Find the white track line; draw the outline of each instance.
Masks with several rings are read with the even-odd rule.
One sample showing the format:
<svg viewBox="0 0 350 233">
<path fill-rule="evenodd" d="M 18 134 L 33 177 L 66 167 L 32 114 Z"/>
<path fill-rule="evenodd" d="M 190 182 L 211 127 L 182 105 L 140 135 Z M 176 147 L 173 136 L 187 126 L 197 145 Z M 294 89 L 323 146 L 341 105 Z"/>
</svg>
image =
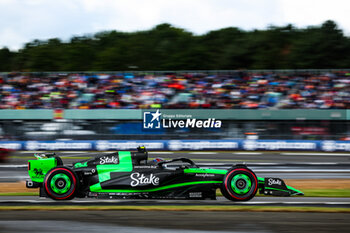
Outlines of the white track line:
<svg viewBox="0 0 350 233">
<path fill-rule="evenodd" d="M 21 168 L 29 166 L 26 164 L 20 164 L 18 165 L 0 165 L 0 168 Z"/>
<path fill-rule="evenodd" d="M 264 205 L 268 204 L 297 205 L 346 205 L 350 205 L 350 202 L 321 202 L 299 201 L 249 201 L 247 202 L 236 202 L 237 204 L 244 205 Z M 6 203 L 10 202 L 21 203 L 38 203 L 36 204 L 45 203 L 53 203 L 54 201 L 49 199 L 47 199 L 42 200 L 0 200 L 0 203 Z M 121 203 L 124 201 L 122 200 L 114 199 L 112 200 L 98 200 L 98 202 L 107 203 Z M 95 200 L 72 200 L 71 203 L 91 203 L 95 202 Z M 154 202 L 163 202 L 165 201 L 159 200 L 154 200 Z M 180 205 L 184 201 L 179 201 Z M 210 202 L 212 201 L 208 202 L 213 203 L 216 201 Z"/>
<path fill-rule="evenodd" d="M 350 202 L 317 202 L 299 201 L 291 202 L 271 201 L 260 201 L 262 202 L 254 201 L 249 201 L 247 202 L 238 202 L 236 203 L 243 204 L 277 204 L 297 204 L 301 205 L 306 204 L 320 204 L 331 205 L 338 204 L 345 205 L 350 204 Z"/>
<path fill-rule="evenodd" d="M 56 153 L 60 153 L 69 154 L 67 153 L 72 154 L 84 153 L 88 153 L 87 152 L 81 151 L 61 151 L 63 152 L 58 152 Z"/>
<path fill-rule="evenodd" d="M 306 156 L 310 155 L 319 156 L 350 156 L 350 154 L 348 153 L 302 153 L 298 152 L 300 153 L 281 153 L 281 155 L 299 155 Z"/>
<path fill-rule="evenodd" d="M 150 154 L 174 154 L 174 152 L 166 152 L 162 151 L 160 152 L 154 151 L 148 152 Z"/>
<path fill-rule="evenodd" d="M 0 177 L 0 179 L 26 179 L 30 178 L 29 175 L 27 176 L 4 176 Z"/>
<path fill-rule="evenodd" d="M 263 153 L 257 152 L 236 152 L 232 154 L 243 155 L 260 155 Z"/>
<path fill-rule="evenodd" d="M 348 165 L 350 164 L 345 164 L 333 162 L 309 162 L 311 163 L 306 163 L 304 164 L 313 165 Z"/>
<path fill-rule="evenodd" d="M 36 153 L 40 154 L 45 153 L 43 154 L 48 153 L 52 153 L 49 151 L 16 151 L 16 153 L 26 154 L 28 153 L 32 154 Z M 61 153 L 59 154 L 68 153 L 92 153 L 94 152 L 86 151 L 55 151 L 55 153 Z"/>
<path fill-rule="evenodd" d="M 218 152 L 190 152 L 187 154 L 218 154 Z"/>
</svg>

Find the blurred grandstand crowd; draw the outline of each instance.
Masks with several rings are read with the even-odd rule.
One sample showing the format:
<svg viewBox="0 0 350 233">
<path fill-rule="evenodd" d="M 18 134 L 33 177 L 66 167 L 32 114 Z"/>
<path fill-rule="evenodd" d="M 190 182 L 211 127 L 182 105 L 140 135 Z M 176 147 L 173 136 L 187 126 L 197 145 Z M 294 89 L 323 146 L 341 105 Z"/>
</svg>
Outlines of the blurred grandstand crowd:
<svg viewBox="0 0 350 233">
<path fill-rule="evenodd" d="M 142 75 L 127 73 L 90 74 L 62 73 L 49 74 L 19 73 L 0 75 L 0 109 L 50 109 L 54 108 L 71 109 L 81 109 L 122 108 L 127 109 L 150 108 L 202 108 L 225 109 L 258 109 L 262 108 L 279 109 L 350 109 L 350 73 L 344 72 L 331 72 L 315 75 L 310 73 L 296 74 L 260 73 L 233 72 L 229 74 L 211 74 L 199 73 L 152 75 Z"/>
</svg>

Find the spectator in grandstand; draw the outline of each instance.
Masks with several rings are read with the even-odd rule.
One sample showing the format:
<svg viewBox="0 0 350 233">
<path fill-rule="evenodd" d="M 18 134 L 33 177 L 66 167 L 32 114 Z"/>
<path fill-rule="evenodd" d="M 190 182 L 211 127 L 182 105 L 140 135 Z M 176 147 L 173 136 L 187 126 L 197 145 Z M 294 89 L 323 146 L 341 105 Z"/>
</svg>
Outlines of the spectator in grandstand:
<svg viewBox="0 0 350 233">
<path fill-rule="evenodd" d="M 143 108 L 197 108 L 250 109 L 268 108 L 275 109 L 291 109 L 295 108 L 314 109 L 326 109 L 330 108 L 343 109 L 350 108 L 350 82 L 348 78 L 349 74 L 344 72 L 329 73 L 320 75 L 314 75 L 306 73 L 301 75 L 280 75 L 276 73 L 250 73 L 238 72 L 227 75 L 220 74 L 210 75 L 201 73 L 161 75 L 116 74 L 76 74 L 72 73 L 64 74 L 29 74 L 15 73 L 0 77 L 0 109 L 50 109 L 54 108 L 73 109 L 92 109 L 111 108 L 115 109 L 124 108 L 132 109 Z"/>
</svg>

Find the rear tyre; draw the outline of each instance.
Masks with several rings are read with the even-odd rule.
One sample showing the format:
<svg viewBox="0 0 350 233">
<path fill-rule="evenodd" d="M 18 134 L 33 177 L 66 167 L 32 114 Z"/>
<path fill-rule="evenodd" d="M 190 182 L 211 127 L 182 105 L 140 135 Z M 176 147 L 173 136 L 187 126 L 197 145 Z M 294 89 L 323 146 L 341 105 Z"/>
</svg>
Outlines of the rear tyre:
<svg viewBox="0 0 350 233">
<path fill-rule="evenodd" d="M 77 193 L 78 183 L 78 179 L 76 174 L 69 168 L 65 167 L 61 166 L 63 167 L 57 167 L 50 170 L 48 172 L 45 177 L 44 182 L 44 188 L 48 196 L 55 200 L 67 200 L 72 199 L 74 198 L 76 193 Z"/>
<path fill-rule="evenodd" d="M 254 172 L 249 169 L 245 167 L 239 167 L 228 171 L 224 178 L 223 183 L 221 187 L 221 191 L 224 196 L 228 199 L 234 201 L 247 201 L 251 199 L 256 195 L 258 188 L 258 181 L 256 176 Z"/>
</svg>

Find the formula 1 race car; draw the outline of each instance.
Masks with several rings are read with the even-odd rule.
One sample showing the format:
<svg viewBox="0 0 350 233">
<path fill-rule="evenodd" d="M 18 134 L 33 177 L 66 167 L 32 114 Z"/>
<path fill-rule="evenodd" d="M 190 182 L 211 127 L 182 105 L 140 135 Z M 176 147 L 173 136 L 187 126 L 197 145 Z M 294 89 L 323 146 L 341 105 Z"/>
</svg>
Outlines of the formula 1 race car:
<svg viewBox="0 0 350 233">
<path fill-rule="evenodd" d="M 286 185 L 282 179 L 276 178 L 265 178 L 257 177 L 253 171 L 241 164 L 235 164 L 229 169 L 215 169 L 201 168 L 188 158 L 178 158 L 171 160 L 156 159 L 148 162 L 148 153 L 144 147 L 139 147 L 136 152 L 122 151 L 99 155 L 93 158 L 69 165 L 63 165 L 62 159 L 54 154 L 35 154 L 37 160 L 28 160 L 28 168 L 30 179 L 26 183 L 27 188 L 40 188 L 40 196 L 47 197 L 57 200 L 65 200 L 78 197 L 113 198 L 129 198 L 134 199 L 138 198 L 151 199 L 216 199 L 216 189 L 220 188 L 223 195 L 228 199 L 234 201 L 247 201 L 253 198 L 258 191 L 263 194 L 268 195 L 283 196 L 304 195 L 298 190 Z"/>
</svg>

